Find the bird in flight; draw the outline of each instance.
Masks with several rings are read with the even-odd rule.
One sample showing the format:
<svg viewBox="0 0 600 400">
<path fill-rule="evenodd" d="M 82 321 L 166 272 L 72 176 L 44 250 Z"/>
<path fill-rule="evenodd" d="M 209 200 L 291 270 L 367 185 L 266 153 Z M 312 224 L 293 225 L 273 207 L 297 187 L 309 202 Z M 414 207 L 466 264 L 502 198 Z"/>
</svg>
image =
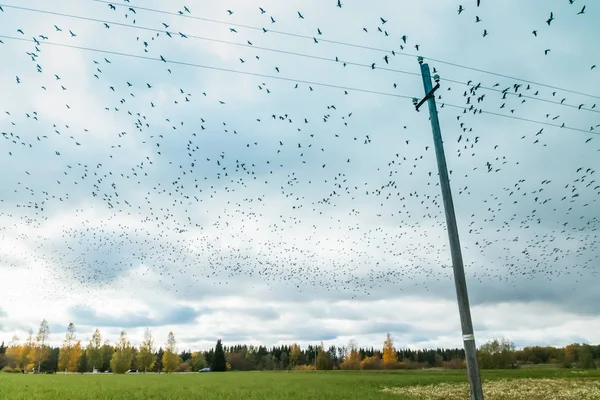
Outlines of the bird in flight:
<svg viewBox="0 0 600 400">
<path fill-rule="evenodd" d="M 585 13 L 585 10 L 586 6 L 584 5 L 580 12 L 577 13 L 577 15 L 580 15 Z"/>
<path fill-rule="evenodd" d="M 555 18 L 554 19 L 553 12 L 550 13 L 550 18 L 546 21 L 549 26 L 550 26 L 550 25 Z"/>
<path fill-rule="evenodd" d="M 458 11 L 458 15 L 460 15 L 464 10 L 463 6 L 461 5 L 459 5 Z"/>
</svg>

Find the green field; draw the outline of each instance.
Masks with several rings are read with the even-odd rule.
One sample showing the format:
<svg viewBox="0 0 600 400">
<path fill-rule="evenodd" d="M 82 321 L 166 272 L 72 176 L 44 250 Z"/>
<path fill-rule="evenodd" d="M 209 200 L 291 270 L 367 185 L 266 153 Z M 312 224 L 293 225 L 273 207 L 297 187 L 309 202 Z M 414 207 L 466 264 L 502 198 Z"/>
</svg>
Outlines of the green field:
<svg viewBox="0 0 600 400">
<path fill-rule="evenodd" d="M 124 375 L 101 374 L 97 375 L 61 374 L 54 375 L 12 374 L 0 373 L 0 400 L 59 399 L 117 399 L 130 400 L 169 399 L 209 399 L 214 400 L 253 399 L 282 400 L 287 399 L 326 400 L 361 400 L 394 399 L 398 400 L 415 399 L 414 396 L 403 394 L 404 388 L 419 385 L 466 382 L 465 371 L 422 371 L 342 371 L 296 372 L 239 372 L 219 373 Z M 583 386 L 588 382 L 596 387 L 600 395 L 600 370 L 578 371 L 555 369 L 525 369 L 504 371 L 483 371 L 484 383 L 508 379 L 515 381 L 509 383 L 513 389 L 517 387 L 519 380 L 526 378 L 540 379 L 544 378 L 565 379 L 557 383 L 562 385 Z M 596 392 L 587 392 L 573 396 L 583 400 L 590 399 L 598 399 Z M 443 399 L 446 395 L 431 397 L 433 392 L 428 389 L 428 398 Z M 528 395 L 526 400 L 537 400 L 536 396 Z M 402 388 L 387 391 L 383 388 Z M 501 399 L 512 399 L 517 397 L 503 397 Z M 491 400 L 497 396 L 488 396 Z M 523 385 L 531 388 L 532 384 Z"/>
</svg>

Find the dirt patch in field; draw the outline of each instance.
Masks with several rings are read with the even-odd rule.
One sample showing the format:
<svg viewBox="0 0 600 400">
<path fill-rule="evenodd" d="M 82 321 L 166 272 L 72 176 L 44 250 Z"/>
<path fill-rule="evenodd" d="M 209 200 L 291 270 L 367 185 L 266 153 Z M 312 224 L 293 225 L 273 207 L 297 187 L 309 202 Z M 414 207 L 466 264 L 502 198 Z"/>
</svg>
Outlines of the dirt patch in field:
<svg viewBox="0 0 600 400">
<path fill-rule="evenodd" d="M 513 380 L 488 381 L 483 383 L 485 400 L 600 400 L 600 381 L 596 380 L 562 379 L 517 379 Z M 389 392 L 418 400 L 470 400 L 469 385 L 465 383 L 443 383 L 434 385 L 401 387 L 385 388 L 384 392 Z"/>
</svg>

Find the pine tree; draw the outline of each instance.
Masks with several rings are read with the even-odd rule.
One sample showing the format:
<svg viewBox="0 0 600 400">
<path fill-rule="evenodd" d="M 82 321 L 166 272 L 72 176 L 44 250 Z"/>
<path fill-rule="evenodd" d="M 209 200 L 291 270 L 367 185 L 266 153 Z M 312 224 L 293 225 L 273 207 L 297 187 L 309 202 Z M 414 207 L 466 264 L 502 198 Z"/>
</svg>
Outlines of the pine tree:
<svg viewBox="0 0 600 400">
<path fill-rule="evenodd" d="M 226 359 L 224 351 L 222 346 L 221 339 L 218 339 L 216 344 L 213 358 L 211 368 L 212 371 L 219 372 L 225 372 L 227 369 Z"/>
<path fill-rule="evenodd" d="M 164 353 L 164 352 L 161 346 L 158 351 L 155 355 L 156 362 L 155 365 L 157 371 L 159 375 L 163 368 L 162 361 Z"/>
<path fill-rule="evenodd" d="M 78 365 L 77 372 L 83 373 L 88 371 L 88 360 L 87 351 L 83 351 L 80 358 L 79 359 Z"/>
</svg>

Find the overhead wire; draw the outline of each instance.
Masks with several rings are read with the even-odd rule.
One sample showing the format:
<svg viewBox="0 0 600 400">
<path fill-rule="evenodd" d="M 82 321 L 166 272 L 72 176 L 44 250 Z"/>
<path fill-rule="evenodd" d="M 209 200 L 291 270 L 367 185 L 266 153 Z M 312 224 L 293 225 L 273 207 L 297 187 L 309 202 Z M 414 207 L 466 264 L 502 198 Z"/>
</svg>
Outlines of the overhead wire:
<svg viewBox="0 0 600 400">
<path fill-rule="evenodd" d="M 230 69 L 181 61 L 169 60 L 164 61 L 159 58 L 150 57 L 115 51 L 72 45 L 47 41 L 41 41 L 40 45 L 46 45 L 69 48 L 93 52 L 134 58 L 151 61 L 155 61 L 198 68 L 238 74 L 279 80 L 310 85 L 332 88 L 364 93 L 407 99 L 412 99 L 415 97 L 366 89 L 343 86 L 324 83 L 277 76 Z M 36 43 L 31 39 L 0 35 L 0 38 L 25 42 Z"/>
<path fill-rule="evenodd" d="M 550 100 L 544 98 L 531 96 L 520 93 L 514 92 L 493 88 L 488 87 L 481 85 L 472 83 L 466 83 L 455 80 L 450 79 L 441 77 L 439 80 L 459 84 L 465 84 L 471 88 L 475 87 L 486 90 L 501 93 L 506 93 L 506 95 L 515 96 L 519 98 L 527 99 L 544 102 L 565 107 L 574 108 L 583 111 L 593 112 L 596 113 L 600 113 L 600 109 L 595 109 L 595 103 L 591 108 L 587 108 L 582 106 L 570 104 L 563 102 L 556 101 Z"/>
<path fill-rule="evenodd" d="M 90 0 L 92 1 L 109 5 L 125 7 L 174 16 L 193 19 L 202 21 L 260 31 L 304 39 L 313 40 L 314 37 L 306 35 L 298 34 L 242 24 L 195 16 L 182 13 L 171 12 L 148 7 L 134 6 L 127 4 L 114 4 L 107 0 Z M 422 56 L 428 60 L 456 67 L 496 76 L 504 78 L 536 85 L 592 98 L 600 99 L 600 95 L 594 95 L 570 89 L 563 88 L 526 79 L 468 66 L 461 64 L 424 56 L 419 54 L 413 54 L 398 52 L 398 55 L 415 58 L 416 57 Z M 391 50 L 356 44 L 341 41 L 337 41 L 326 39 L 320 39 L 319 42 L 329 43 L 344 46 L 387 53 L 391 55 Z"/>
<path fill-rule="evenodd" d="M 474 114 L 486 114 L 506 118 L 527 122 L 559 128 L 574 131 L 581 132 L 589 134 L 600 135 L 600 132 L 595 132 L 591 130 L 588 130 L 550 123 L 550 122 L 536 120 L 520 117 L 512 115 L 508 115 L 484 110 L 478 108 Z M 470 111 L 469 107 L 464 106 L 445 103 L 441 103 L 441 107 L 451 107 L 461 109 L 468 113 Z"/>
<path fill-rule="evenodd" d="M 48 41 L 44 41 L 40 44 L 74 49 L 105 54 L 114 55 L 152 61 L 198 68 L 245 75 L 279 80 L 305 84 L 365 93 L 377 95 L 407 99 L 413 99 L 418 96 L 410 96 L 364 89 L 303 80 L 249 72 L 204 65 L 188 62 L 162 59 L 152 57 L 101 49 L 57 43 Z M 478 109 L 479 112 L 487 114 L 539 124 L 585 133 L 598 135 L 600 133 L 577 128 L 553 124 L 545 122 L 491 112 Z M 0 38 L 30 43 L 36 43 L 31 39 L 0 35 Z M 441 103 L 445 106 L 463 109 L 469 111 L 468 107 L 443 103 Z"/>
<path fill-rule="evenodd" d="M 379 67 L 373 68 L 373 65 L 359 63 L 326 57 L 278 49 L 269 48 L 255 45 L 250 43 L 240 43 L 190 34 L 184 34 L 186 38 L 209 41 L 224 44 L 232 45 L 259 50 L 312 59 L 329 62 L 333 62 L 353 66 L 421 77 L 420 73 L 385 67 Z M 117 22 L 94 18 L 26 7 L 8 5 L 4 7 L 23 11 L 40 13 L 87 21 L 100 23 L 154 32 L 157 33 L 166 33 L 183 37 L 181 32 L 164 30 L 148 27 Z M 600 113 L 600 110 L 593 109 L 547 99 L 508 92 L 509 95 L 516 95 L 520 97 L 536 101 L 540 101 L 548 103 L 590 112 Z M 480 85 L 471 84 L 447 78 L 441 78 L 441 80 L 467 86 L 473 87 L 477 86 L 480 89 L 503 93 L 504 91 Z M 393 56 L 402 54 L 393 52 Z"/>
</svg>

